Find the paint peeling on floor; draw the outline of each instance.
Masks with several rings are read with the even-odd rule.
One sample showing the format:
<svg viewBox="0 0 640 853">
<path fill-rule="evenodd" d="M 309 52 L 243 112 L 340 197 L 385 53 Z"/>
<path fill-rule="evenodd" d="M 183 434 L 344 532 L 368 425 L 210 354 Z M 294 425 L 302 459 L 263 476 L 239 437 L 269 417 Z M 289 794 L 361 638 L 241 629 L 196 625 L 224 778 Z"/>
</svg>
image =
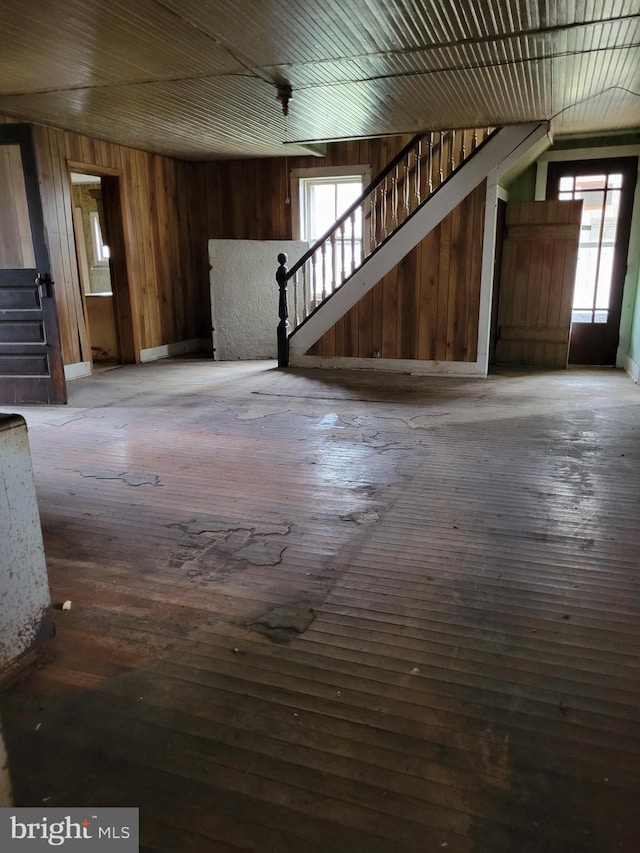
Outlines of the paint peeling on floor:
<svg viewBox="0 0 640 853">
<path fill-rule="evenodd" d="M 150 485 L 154 486 L 161 485 L 159 475 L 145 472 L 121 472 L 104 469 L 84 469 L 79 471 L 80 475 L 85 478 L 92 478 L 102 480 L 120 480 L 130 486 Z"/>
</svg>

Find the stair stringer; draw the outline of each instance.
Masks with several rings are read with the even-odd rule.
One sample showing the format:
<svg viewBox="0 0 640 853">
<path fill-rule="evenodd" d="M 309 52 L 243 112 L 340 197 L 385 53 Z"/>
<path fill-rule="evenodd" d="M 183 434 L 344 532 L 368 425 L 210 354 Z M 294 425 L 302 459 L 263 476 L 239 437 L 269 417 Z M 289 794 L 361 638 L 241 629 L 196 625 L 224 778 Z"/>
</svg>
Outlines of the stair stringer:
<svg viewBox="0 0 640 853">
<path fill-rule="evenodd" d="M 526 155 L 529 149 L 539 144 L 548 131 L 548 124 L 537 122 L 501 128 L 468 160 L 395 232 L 327 299 L 289 336 L 289 356 L 291 366 L 306 364 L 305 354 L 316 342 L 425 237 L 476 187 L 507 160 L 512 161 Z"/>
</svg>

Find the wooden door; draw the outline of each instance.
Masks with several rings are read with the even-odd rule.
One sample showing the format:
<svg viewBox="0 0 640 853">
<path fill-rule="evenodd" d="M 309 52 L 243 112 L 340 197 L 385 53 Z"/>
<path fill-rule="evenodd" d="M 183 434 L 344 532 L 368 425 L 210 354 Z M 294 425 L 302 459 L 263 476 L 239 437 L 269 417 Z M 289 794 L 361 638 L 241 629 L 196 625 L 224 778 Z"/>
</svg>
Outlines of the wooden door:
<svg viewBox="0 0 640 853">
<path fill-rule="evenodd" d="M 575 291 L 573 302 L 569 362 L 574 364 L 615 365 L 618 346 L 624 282 L 626 274 L 634 194 L 638 173 L 638 157 L 610 159 L 594 159 L 586 161 L 549 163 L 547 197 L 561 199 L 583 199 L 583 207 Z"/>
<path fill-rule="evenodd" d="M 555 368 L 566 368 L 570 336 L 572 304 L 576 270 L 582 201 L 547 201 L 543 202 L 513 202 L 506 205 L 505 233 L 499 293 L 498 324 L 495 363 Z"/>
<path fill-rule="evenodd" d="M 51 279 L 48 252 L 45 244 L 43 220 L 36 166 L 29 125 L 0 125 L 0 404 L 42 403 L 66 403 L 66 390 L 53 283 Z"/>
</svg>

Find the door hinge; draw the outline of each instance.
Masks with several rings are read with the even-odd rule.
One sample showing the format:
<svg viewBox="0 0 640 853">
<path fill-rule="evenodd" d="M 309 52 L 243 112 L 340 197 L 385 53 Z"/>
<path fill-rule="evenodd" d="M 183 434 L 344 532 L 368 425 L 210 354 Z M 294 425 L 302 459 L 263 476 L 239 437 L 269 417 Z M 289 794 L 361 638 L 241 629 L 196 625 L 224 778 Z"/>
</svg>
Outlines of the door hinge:
<svg viewBox="0 0 640 853">
<path fill-rule="evenodd" d="M 40 299 L 49 298 L 53 298 L 54 294 L 54 282 L 49 273 L 38 273 L 35 279 L 35 282 L 39 290 Z"/>
</svg>

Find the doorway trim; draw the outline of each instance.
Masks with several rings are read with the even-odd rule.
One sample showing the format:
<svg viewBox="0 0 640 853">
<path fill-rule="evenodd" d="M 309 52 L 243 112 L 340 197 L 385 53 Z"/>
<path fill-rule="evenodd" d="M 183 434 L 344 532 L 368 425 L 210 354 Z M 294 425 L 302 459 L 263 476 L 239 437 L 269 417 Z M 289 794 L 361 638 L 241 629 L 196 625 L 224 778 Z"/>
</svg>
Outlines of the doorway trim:
<svg viewBox="0 0 640 853">
<path fill-rule="evenodd" d="M 626 273 L 623 290 L 618 346 L 615 366 L 629 370 L 630 342 L 636 291 L 640 292 L 640 200 L 640 167 L 639 169 L 632 214 Z M 547 151 L 537 161 L 535 200 L 545 200 L 548 174 L 548 163 L 592 159 L 616 159 L 620 157 L 638 157 L 640 162 L 640 144 L 615 145 L 615 137 L 611 137 L 611 145 L 594 147 L 578 147 Z"/>
<path fill-rule="evenodd" d="M 111 250 L 110 267 L 117 335 L 119 340 L 120 359 L 122 363 L 139 363 L 139 349 L 134 318 L 134 308 L 129 280 L 126 247 L 124 214 L 125 206 L 122 199 L 122 173 L 119 169 L 67 159 L 67 176 L 71 188 L 71 172 L 99 177 L 101 181 L 105 216 L 106 233 L 104 237 Z M 88 321 L 84 294 L 82 298 L 85 312 L 85 321 L 88 329 Z M 78 254 L 77 240 L 74 229 L 74 238 L 77 258 Z"/>
</svg>

